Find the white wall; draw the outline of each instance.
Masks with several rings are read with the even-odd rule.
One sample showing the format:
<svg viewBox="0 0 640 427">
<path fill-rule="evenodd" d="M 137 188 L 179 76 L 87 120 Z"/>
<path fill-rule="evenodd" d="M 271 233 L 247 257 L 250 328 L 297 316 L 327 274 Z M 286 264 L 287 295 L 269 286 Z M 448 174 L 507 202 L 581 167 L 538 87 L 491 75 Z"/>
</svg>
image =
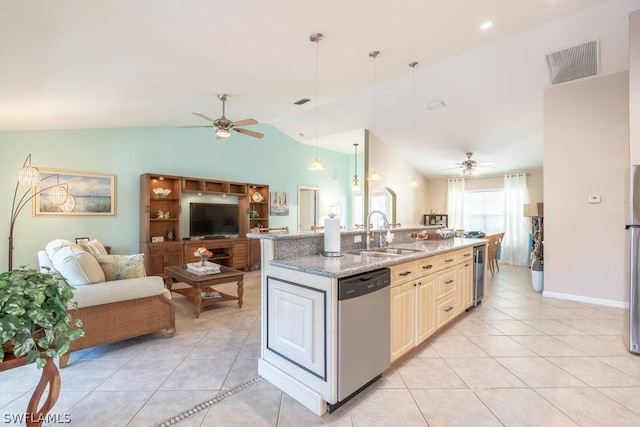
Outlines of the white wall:
<svg viewBox="0 0 640 427">
<path fill-rule="evenodd" d="M 373 132 L 368 132 L 368 173 L 373 167 L 381 176 L 381 181 L 368 181 L 370 191 L 378 187 L 388 187 L 396 193 L 397 209 L 396 221 L 404 226 L 419 225 L 422 219 L 422 214 L 427 213 L 426 206 L 426 195 L 428 191 L 428 181 L 418 173 L 414 174 L 412 165 L 394 151 L 392 147 L 384 143 Z M 418 182 L 418 188 L 409 187 L 409 183 L 415 177 Z"/>
<path fill-rule="evenodd" d="M 625 211 L 624 206 L 626 177 L 629 160 L 629 95 L 628 72 L 583 79 L 548 88 L 544 94 L 544 198 L 545 252 L 544 295 L 624 307 L 625 301 Z M 589 204 L 586 199 L 590 195 L 600 195 L 601 204 Z"/>
</svg>

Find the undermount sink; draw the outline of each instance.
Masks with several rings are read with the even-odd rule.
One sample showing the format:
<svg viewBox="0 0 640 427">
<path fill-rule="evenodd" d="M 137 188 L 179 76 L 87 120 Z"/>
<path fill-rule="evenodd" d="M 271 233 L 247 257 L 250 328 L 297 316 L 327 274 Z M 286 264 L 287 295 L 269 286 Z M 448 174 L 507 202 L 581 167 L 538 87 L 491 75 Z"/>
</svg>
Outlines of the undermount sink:
<svg viewBox="0 0 640 427">
<path fill-rule="evenodd" d="M 366 250 L 357 250 L 348 252 L 358 255 L 369 257 L 393 257 L 405 255 L 414 253 L 419 252 L 419 250 L 388 247 L 390 248 L 374 248 Z"/>
</svg>

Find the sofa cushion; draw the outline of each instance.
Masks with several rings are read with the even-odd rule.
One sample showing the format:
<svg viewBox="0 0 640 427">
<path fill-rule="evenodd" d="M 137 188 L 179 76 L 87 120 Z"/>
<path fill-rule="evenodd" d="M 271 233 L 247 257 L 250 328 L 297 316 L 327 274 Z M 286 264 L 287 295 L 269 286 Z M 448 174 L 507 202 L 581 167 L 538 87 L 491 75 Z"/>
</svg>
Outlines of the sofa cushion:
<svg viewBox="0 0 640 427">
<path fill-rule="evenodd" d="M 122 301 L 159 295 L 164 295 L 165 298 L 171 300 L 171 294 L 169 290 L 165 288 L 163 279 L 158 276 L 148 276 L 143 278 L 127 279 L 103 282 L 94 285 L 77 287 L 74 292 L 74 301 L 78 303 L 78 308 L 107 304 Z"/>
<path fill-rule="evenodd" d="M 105 274 L 106 281 L 145 277 L 144 258 L 143 254 L 124 255 L 93 254 Z"/>
<path fill-rule="evenodd" d="M 91 284 L 105 281 L 105 276 L 103 271 L 98 262 L 94 256 L 80 249 L 78 245 L 73 244 L 59 248 L 51 259 L 53 266 L 65 279 L 68 284 L 72 286 L 78 286 Z"/>
<path fill-rule="evenodd" d="M 87 242 L 78 243 L 80 247 L 87 252 L 93 255 L 107 255 L 108 253 L 104 245 L 98 239 L 94 239 Z"/>
</svg>

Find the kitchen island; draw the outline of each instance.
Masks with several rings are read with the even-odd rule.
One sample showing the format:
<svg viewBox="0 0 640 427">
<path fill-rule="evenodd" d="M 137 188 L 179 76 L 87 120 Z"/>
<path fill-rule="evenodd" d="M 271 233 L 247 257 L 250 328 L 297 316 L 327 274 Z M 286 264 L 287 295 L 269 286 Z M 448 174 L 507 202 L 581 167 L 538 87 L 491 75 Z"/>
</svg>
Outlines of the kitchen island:
<svg viewBox="0 0 640 427">
<path fill-rule="evenodd" d="M 340 349 L 338 333 L 341 329 L 339 310 L 338 281 L 360 274 L 388 268 L 390 273 L 389 319 L 390 333 L 389 360 L 394 361 L 425 340 L 439 329 L 473 305 L 472 273 L 473 269 L 473 247 L 486 244 L 480 239 L 417 240 L 409 238 L 412 228 L 394 230 L 396 239 L 392 249 L 381 248 L 370 250 L 364 248 L 364 232 L 341 232 L 342 257 L 322 257 L 323 233 L 298 235 L 278 234 L 248 234 L 247 237 L 261 239 L 262 269 L 261 353 L 258 373 L 318 415 L 323 414 L 340 403 L 338 396 Z"/>
</svg>

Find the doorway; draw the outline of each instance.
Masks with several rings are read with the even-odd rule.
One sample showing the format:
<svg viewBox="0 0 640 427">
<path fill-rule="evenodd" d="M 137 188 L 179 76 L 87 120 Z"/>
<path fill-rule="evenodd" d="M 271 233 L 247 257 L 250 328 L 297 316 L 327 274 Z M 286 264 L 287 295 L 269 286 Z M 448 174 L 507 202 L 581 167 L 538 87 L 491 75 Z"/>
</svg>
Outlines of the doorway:
<svg viewBox="0 0 640 427">
<path fill-rule="evenodd" d="M 319 187 L 312 187 L 300 186 L 298 196 L 299 205 L 298 214 L 298 233 L 306 233 L 311 232 L 314 228 L 318 226 L 319 216 Z"/>
</svg>

